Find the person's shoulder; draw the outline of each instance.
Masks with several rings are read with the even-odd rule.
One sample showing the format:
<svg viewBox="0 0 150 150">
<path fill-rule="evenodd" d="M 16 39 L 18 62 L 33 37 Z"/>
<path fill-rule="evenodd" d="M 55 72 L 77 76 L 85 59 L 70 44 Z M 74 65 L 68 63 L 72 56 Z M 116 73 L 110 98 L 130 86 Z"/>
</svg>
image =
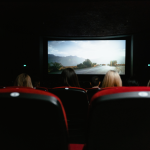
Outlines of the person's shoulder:
<svg viewBox="0 0 150 150">
<path fill-rule="evenodd" d="M 99 86 L 93 86 L 95 87 L 91 87 L 94 88 L 99 88 Z"/>
</svg>

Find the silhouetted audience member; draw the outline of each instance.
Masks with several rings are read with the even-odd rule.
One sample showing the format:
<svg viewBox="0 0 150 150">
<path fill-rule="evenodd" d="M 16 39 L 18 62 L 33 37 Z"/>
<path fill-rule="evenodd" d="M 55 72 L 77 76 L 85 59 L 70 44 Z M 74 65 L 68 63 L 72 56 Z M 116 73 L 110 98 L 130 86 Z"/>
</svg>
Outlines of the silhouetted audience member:
<svg viewBox="0 0 150 150">
<path fill-rule="evenodd" d="M 133 78 L 129 78 L 131 79 L 126 79 L 124 83 L 123 82 L 123 86 L 139 86 L 139 82 L 135 79 Z"/>
<path fill-rule="evenodd" d="M 63 70 L 61 74 L 62 80 L 62 86 L 67 86 L 76 87 L 80 87 L 79 83 L 78 78 L 75 72 L 72 68 L 67 68 Z"/>
<path fill-rule="evenodd" d="M 97 76 L 93 76 L 91 79 L 90 85 L 91 83 L 92 88 L 99 88 L 101 82 L 100 81 L 99 77 Z"/>
<path fill-rule="evenodd" d="M 122 81 L 119 74 L 118 73 L 118 72 L 111 70 L 107 72 L 103 80 L 102 84 L 102 88 L 111 87 L 121 87 L 122 85 Z"/>
<path fill-rule="evenodd" d="M 32 83 L 31 78 L 28 74 L 24 73 L 23 73 L 19 75 L 18 75 L 15 81 L 14 86 L 20 86 L 29 87 L 33 88 L 33 87 Z"/>
<path fill-rule="evenodd" d="M 33 86 L 36 87 L 40 87 L 40 78 L 36 76 L 33 78 Z"/>
</svg>

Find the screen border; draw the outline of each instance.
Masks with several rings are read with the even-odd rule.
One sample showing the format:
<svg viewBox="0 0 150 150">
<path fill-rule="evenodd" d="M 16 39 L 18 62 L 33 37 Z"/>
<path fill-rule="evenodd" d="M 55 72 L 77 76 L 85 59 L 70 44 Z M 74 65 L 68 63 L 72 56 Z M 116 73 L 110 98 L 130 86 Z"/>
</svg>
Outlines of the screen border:
<svg viewBox="0 0 150 150">
<path fill-rule="evenodd" d="M 120 75 L 122 78 L 129 77 L 133 75 L 133 35 L 122 35 L 118 36 L 114 36 L 96 37 L 91 37 L 93 36 L 87 37 L 62 37 L 48 36 L 40 37 L 40 72 L 41 76 L 45 79 L 46 78 L 56 78 L 60 76 L 60 74 L 48 74 L 48 41 L 51 40 L 126 40 L 126 50 L 125 67 L 125 75 Z M 78 74 L 79 79 L 81 79 L 81 80 L 85 78 L 85 79 L 90 77 L 94 75 L 96 75 L 100 76 L 100 78 L 104 77 L 105 74 Z"/>
</svg>

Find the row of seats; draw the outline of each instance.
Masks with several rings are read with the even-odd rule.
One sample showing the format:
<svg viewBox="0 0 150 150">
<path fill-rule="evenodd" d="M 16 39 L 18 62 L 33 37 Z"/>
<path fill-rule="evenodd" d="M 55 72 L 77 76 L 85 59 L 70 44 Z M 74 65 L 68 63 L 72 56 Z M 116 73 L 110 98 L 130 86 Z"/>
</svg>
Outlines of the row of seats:
<svg viewBox="0 0 150 150">
<path fill-rule="evenodd" d="M 48 91 L 58 96 L 61 100 L 65 109 L 67 117 L 69 129 L 69 143 L 78 143 L 82 144 L 86 142 L 85 139 L 87 138 L 85 138 L 87 127 L 86 129 L 87 123 L 87 117 L 89 101 L 94 94 L 99 91 L 100 91 L 100 88 L 92 88 L 86 89 L 74 87 L 67 87 L 63 86 L 65 87 L 48 88 L 40 87 L 35 88 L 38 89 Z"/>
<path fill-rule="evenodd" d="M 51 93 L 39 90 L 28 88 L 12 87 L 8 87 L 0 90 L 0 99 L 1 105 L 0 111 L 1 111 L 0 115 L 1 121 L 1 149 L 20 149 L 24 150 L 31 149 L 50 149 L 54 150 L 63 149 L 68 149 L 68 128 L 66 116 L 64 108 L 61 101 L 58 97 Z"/>
<path fill-rule="evenodd" d="M 96 92 L 100 90 L 99 88 L 97 89 L 89 89 L 88 88 L 87 93 L 85 89 L 72 87 L 61 87 L 53 88 L 40 87 L 36 87 L 36 89 L 39 89 L 44 91 L 48 91 L 58 96 L 61 100 L 65 109 L 67 117 L 67 120 L 69 128 L 69 143 L 77 143 L 84 144 L 85 142 L 85 137 L 87 121 L 88 106 L 89 100 L 87 95 L 92 93 L 92 95 Z M 90 91 L 92 92 L 89 92 Z"/>
<path fill-rule="evenodd" d="M 82 89 L 84 88 L 78 88 L 79 89 L 84 90 L 86 90 L 87 91 L 88 101 L 90 101 L 93 95 L 99 91 L 103 89 L 99 88 L 88 88 Z M 63 89 L 64 88 L 65 90 L 65 87 L 57 87 L 53 88 L 41 87 L 35 87 L 33 88 L 45 91 L 49 91 L 50 92 L 54 89 L 62 88 Z M 75 89 L 77 89 L 77 88 L 76 86 L 76 88 L 74 86 L 74 90 Z M 70 87 L 69 86 L 69 88 L 70 88 Z"/>
<path fill-rule="evenodd" d="M 51 93 L 35 89 L 19 87 L 7 87 L 0 90 L 1 108 L 1 130 L 2 128 L 1 137 L 1 146 L 5 149 L 53 149 L 51 150 L 60 149 L 69 150 L 79 149 L 79 147 L 75 148 L 77 144 L 81 144 L 80 148 L 89 149 L 87 150 L 98 149 L 149 149 L 150 131 L 149 127 L 150 123 L 149 119 L 150 113 L 150 87 L 116 87 L 104 89 L 94 95 L 91 100 L 89 106 L 86 97 L 85 99 L 86 91 L 79 88 L 75 89 L 75 88 L 62 87 L 54 89 L 51 89 Z M 61 95 L 66 95 L 66 100 L 63 96 Z M 76 93 L 80 94 L 78 97 Z"/>
</svg>

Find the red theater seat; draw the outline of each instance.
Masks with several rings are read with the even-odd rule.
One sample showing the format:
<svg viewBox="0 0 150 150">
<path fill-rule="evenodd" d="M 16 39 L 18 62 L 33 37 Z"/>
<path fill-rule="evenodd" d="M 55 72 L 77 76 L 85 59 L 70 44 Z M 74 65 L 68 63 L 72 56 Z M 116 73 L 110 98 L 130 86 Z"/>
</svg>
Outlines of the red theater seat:
<svg viewBox="0 0 150 150">
<path fill-rule="evenodd" d="M 68 150 L 68 144 L 67 121 L 64 109 L 62 104 L 59 98 L 53 94 L 45 91 L 37 90 L 31 88 L 15 87 L 9 87 L 4 89 L 0 89 L 0 104 L 1 132 L 0 137 L 1 149 L 21 149 L 25 150 L 42 149 L 40 150 L 49 149 L 56 150 L 63 149 Z"/>
<path fill-rule="evenodd" d="M 87 123 L 87 117 L 88 105 L 87 94 L 85 90 L 85 89 L 74 87 L 57 87 L 59 88 L 50 89 L 48 90 L 58 96 L 61 100 L 65 109 L 67 117 L 68 122 L 69 136 L 69 143 L 73 143 L 84 144 L 85 142 L 85 135 Z"/>
<path fill-rule="evenodd" d="M 85 150 L 84 147 L 86 145 L 82 144 L 69 144 L 69 150 Z"/>
<path fill-rule="evenodd" d="M 44 91 L 48 91 L 48 88 L 44 87 L 34 87 L 34 89 L 36 89 Z"/>
<path fill-rule="evenodd" d="M 109 88 L 104 90 L 97 93 L 93 96 L 90 104 L 89 113 L 88 129 L 87 140 L 87 150 L 95 149 L 108 150 L 113 149 L 118 150 L 137 149 L 135 150 L 146 149 L 150 149 L 150 111 L 150 87 L 115 87 L 113 88 Z"/>
</svg>

